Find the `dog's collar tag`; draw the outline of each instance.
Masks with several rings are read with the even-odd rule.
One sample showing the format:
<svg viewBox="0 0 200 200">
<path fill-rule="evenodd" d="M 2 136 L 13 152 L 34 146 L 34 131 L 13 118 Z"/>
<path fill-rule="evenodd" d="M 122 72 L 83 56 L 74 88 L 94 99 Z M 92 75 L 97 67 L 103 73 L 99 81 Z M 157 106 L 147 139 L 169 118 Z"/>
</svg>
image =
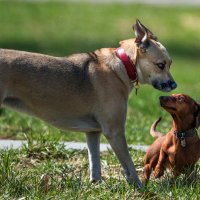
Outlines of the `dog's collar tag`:
<svg viewBox="0 0 200 200">
<path fill-rule="evenodd" d="M 131 80 L 132 83 L 133 81 L 133 83 L 137 81 L 137 73 L 135 64 L 133 63 L 127 54 L 126 54 L 124 49 L 120 47 L 116 49 L 116 53 L 117 57 L 121 60 L 126 69 L 128 75 Z"/>
<path fill-rule="evenodd" d="M 136 82 L 134 82 L 135 93 L 137 96 L 138 91 L 140 87 L 139 83 L 138 82 L 137 80 Z"/>
<path fill-rule="evenodd" d="M 186 147 L 186 142 L 185 137 L 181 137 L 180 139 L 181 141 L 181 145 L 182 147 Z"/>
<path fill-rule="evenodd" d="M 174 131 L 174 135 L 179 139 L 182 147 L 186 147 L 186 138 L 185 140 L 186 135 L 185 132 L 180 132 Z"/>
</svg>

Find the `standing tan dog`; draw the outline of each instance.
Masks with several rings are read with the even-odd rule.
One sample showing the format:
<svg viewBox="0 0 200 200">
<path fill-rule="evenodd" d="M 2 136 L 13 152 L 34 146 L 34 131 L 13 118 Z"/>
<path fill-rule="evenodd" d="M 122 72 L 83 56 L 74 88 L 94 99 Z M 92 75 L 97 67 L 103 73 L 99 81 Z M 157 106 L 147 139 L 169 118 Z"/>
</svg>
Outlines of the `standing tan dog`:
<svg viewBox="0 0 200 200">
<path fill-rule="evenodd" d="M 144 182 L 147 183 L 150 177 L 152 170 L 154 170 L 156 179 L 157 178 L 161 177 L 166 169 L 166 168 L 170 168 L 172 170 L 174 177 L 177 177 L 180 173 L 185 172 L 190 173 L 194 170 L 194 166 L 200 157 L 200 140 L 197 133 L 197 130 L 200 124 L 200 105 L 196 102 L 190 97 L 186 95 L 180 94 L 175 94 L 171 96 L 160 97 L 160 104 L 166 111 L 170 113 L 173 119 L 172 126 L 171 130 L 167 134 L 166 136 L 156 131 L 156 127 L 159 122 L 162 119 L 160 118 L 155 122 L 153 124 L 150 132 L 152 136 L 157 138 L 153 144 L 149 148 L 147 152 L 145 157 L 144 174 Z"/>
<path fill-rule="evenodd" d="M 125 126 L 128 96 L 132 89 L 134 82 L 139 82 L 143 84 L 151 84 L 157 89 L 168 92 L 177 87 L 169 71 L 171 60 L 166 50 L 163 46 L 149 30 L 137 20 L 134 26 L 136 38 L 127 40 L 120 42 L 121 47 L 117 49 L 113 48 L 104 48 L 88 53 L 75 54 L 67 57 L 55 57 L 34 53 L 12 50 L 0 49 L 0 99 L 3 106 L 10 107 L 18 111 L 26 113 L 39 118 L 58 128 L 65 130 L 82 131 L 86 133 L 88 147 L 90 167 L 90 175 L 91 181 L 98 181 L 101 177 L 99 145 L 100 132 L 104 134 L 118 158 L 125 172 L 128 181 L 135 184 L 140 188 L 142 185 L 138 177 L 133 163 L 128 151 L 125 136 Z"/>
</svg>

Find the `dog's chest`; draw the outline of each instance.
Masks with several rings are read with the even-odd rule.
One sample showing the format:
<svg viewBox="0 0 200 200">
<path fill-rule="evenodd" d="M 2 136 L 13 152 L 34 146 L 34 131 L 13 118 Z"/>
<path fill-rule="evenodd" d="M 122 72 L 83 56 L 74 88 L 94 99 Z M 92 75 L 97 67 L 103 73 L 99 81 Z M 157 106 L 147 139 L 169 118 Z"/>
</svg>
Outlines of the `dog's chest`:
<svg viewBox="0 0 200 200">
<path fill-rule="evenodd" d="M 179 168 L 183 168 L 190 165 L 195 164 L 197 162 L 198 158 L 196 158 L 194 149 L 189 146 L 183 147 L 179 145 L 178 148 L 174 148 L 175 151 L 169 155 L 169 164 L 171 168 L 177 167 Z"/>
</svg>

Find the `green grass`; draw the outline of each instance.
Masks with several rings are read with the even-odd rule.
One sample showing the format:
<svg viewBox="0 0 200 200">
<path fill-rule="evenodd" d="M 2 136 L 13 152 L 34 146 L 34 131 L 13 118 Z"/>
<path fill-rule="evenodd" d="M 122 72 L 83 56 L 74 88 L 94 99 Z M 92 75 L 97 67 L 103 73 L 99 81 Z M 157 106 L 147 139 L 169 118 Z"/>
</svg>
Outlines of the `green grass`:
<svg viewBox="0 0 200 200">
<path fill-rule="evenodd" d="M 128 4 L 103 4 L 43 3 L 27 3 L 11 1 L 0 1 L 0 47 L 30 51 L 59 56 L 67 55 L 72 53 L 92 51 L 104 47 L 118 47 L 118 41 L 134 37 L 132 25 L 137 17 L 157 35 L 159 39 L 167 48 L 173 60 L 171 71 L 179 87 L 172 93 L 187 93 L 200 102 L 200 84 L 199 80 L 200 74 L 200 61 L 199 57 L 200 47 L 200 29 L 198 25 L 200 18 L 200 7 L 165 7 Z M 125 182 L 118 162 L 112 152 L 102 153 L 103 180 L 101 184 L 91 185 L 88 178 L 88 163 L 86 151 L 68 151 L 56 142 L 61 140 L 72 141 L 86 141 L 83 133 L 64 132 L 54 128 L 36 119 L 22 115 L 7 109 L 1 109 L 0 116 L 0 137 L 8 137 L 20 139 L 28 138 L 29 146 L 19 150 L 0 150 L 0 199 L 18 199 L 23 197 L 30 199 L 145 199 L 144 194 L 134 191 L 132 187 Z M 171 124 L 171 117 L 159 107 L 158 96 L 167 94 L 155 90 L 150 86 L 141 86 L 136 97 L 134 90 L 130 95 L 126 129 L 126 136 L 129 144 L 150 144 L 153 140 L 149 134 L 149 128 L 152 122 L 161 115 L 164 119 L 158 128 L 163 132 L 167 132 Z M 181 176 L 175 183 L 170 183 L 170 176 L 166 175 L 164 179 L 151 181 L 146 191 L 154 192 L 160 199 L 199 199 L 200 187 L 199 179 L 195 180 L 190 184 Z M 131 150 L 138 172 L 141 176 L 143 153 Z M 50 179 L 46 193 L 41 179 L 43 175 Z M 198 173 L 200 173 L 200 162 L 197 166 Z M 33 140 L 39 141 L 34 145 Z"/>
<path fill-rule="evenodd" d="M 59 144 L 58 141 L 49 134 L 39 136 L 34 144 L 32 138 L 29 137 L 28 146 L 24 146 L 21 150 L 0 150 L 0 199 L 32 199 L 36 200 L 43 199 L 65 199 L 69 200 L 80 199 L 85 199 L 89 200 L 96 199 L 110 199 L 114 200 L 123 199 L 146 199 L 148 194 L 154 195 L 154 198 L 148 198 L 150 199 L 171 200 L 199 199 L 200 189 L 199 175 L 190 183 L 185 176 L 180 176 L 177 180 L 172 181 L 170 174 L 166 173 L 162 179 L 156 180 L 152 177 L 147 187 L 142 191 L 135 190 L 131 185 L 127 184 L 124 177 L 120 166 L 116 158 L 111 151 L 101 153 L 102 173 L 102 183 L 91 184 L 89 180 L 88 163 L 87 151 L 85 150 L 81 151 L 65 150 L 62 144 Z M 142 176 L 143 159 L 144 153 L 130 149 L 130 152 L 134 160 L 139 176 Z M 198 163 L 196 168 L 198 175 L 200 172 L 200 163 Z"/>
</svg>

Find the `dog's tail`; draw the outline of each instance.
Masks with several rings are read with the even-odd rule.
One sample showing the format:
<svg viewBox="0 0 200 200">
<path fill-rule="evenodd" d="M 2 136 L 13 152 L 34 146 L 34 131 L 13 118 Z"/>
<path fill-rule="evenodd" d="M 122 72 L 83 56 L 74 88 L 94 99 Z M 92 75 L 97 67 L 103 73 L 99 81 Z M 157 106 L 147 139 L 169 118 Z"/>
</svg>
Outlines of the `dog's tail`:
<svg viewBox="0 0 200 200">
<path fill-rule="evenodd" d="M 151 133 L 152 137 L 157 138 L 163 136 L 163 134 L 157 131 L 156 132 L 156 127 L 161 120 L 163 118 L 159 117 L 152 125 L 150 131 L 150 135 Z"/>
</svg>

